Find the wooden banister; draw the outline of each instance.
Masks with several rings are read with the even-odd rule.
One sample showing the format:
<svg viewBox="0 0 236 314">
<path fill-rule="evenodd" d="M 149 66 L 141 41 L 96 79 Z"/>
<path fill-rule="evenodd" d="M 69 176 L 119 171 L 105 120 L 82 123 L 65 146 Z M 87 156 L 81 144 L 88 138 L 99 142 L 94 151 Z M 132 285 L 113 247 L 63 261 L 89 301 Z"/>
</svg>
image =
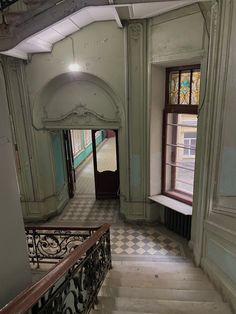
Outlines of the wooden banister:
<svg viewBox="0 0 236 314">
<path fill-rule="evenodd" d="M 57 226 L 59 225 L 55 226 L 52 225 L 48 226 L 44 226 L 26 225 L 25 228 L 26 232 L 28 230 L 56 230 L 61 231 L 59 230 L 72 231 L 70 230 L 77 231 L 94 231 L 99 229 L 101 227 L 75 227 Z"/>
<path fill-rule="evenodd" d="M 109 224 L 103 224 L 96 232 L 91 235 L 91 237 L 84 241 L 82 244 L 75 248 L 73 252 L 72 252 L 62 260 L 51 270 L 41 279 L 38 282 L 27 288 L 20 293 L 4 307 L 0 310 L 0 314 L 25 314 L 54 284 L 79 260 L 84 257 L 85 253 L 96 244 L 103 235 L 109 230 L 110 226 Z"/>
</svg>

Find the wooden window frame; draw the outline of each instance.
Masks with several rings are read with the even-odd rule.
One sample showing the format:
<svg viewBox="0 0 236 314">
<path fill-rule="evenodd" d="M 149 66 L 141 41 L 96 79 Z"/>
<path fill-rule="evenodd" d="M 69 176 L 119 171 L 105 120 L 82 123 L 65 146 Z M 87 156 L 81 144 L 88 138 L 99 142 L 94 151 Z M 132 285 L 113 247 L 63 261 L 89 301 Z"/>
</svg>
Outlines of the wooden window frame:
<svg viewBox="0 0 236 314">
<path fill-rule="evenodd" d="M 167 134 L 168 118 L 168 114 L 187 114 L 198 115 L 198 105 L 192 105 L 191 102 L 192 73 L 195 70 L 200 70 L 200 64 L 195 64 L 195 65 L 166 68 L 166 84 L 165 101 L 165 105 L 163 113 L 163 124 L 162 147 L 162 182 L 161 186 L 162 190 L 162 194 L 187 204 L 192 205 L 192 194 L 184 192 L 185 191 L 176 190 L 174 186 L 176 175 L 176 170 L 171 172 L 171 190 L 169 191 L 166 190 L 166 182 L 167 180 L 166 175 L 167 145 Z M 178 100 L 178 104 L 170 104 L 169 97 L 169 81 L 170 73 L 175 71 L 179 73 L 179 86 L 178 90 L 180 90 L 180 82 L 181 72 L 188 71 L 190 70 L 191 75 L 190 78 L 190 104 L 179 104 L 180 101 Z M 177 136 L 177 133 L 174 127 L 174 134 L 171 136 Z M 173 157 L 171 158 L 176 158 L 176 149 Z M 178 99 L 180 98 L 180 93 L 178 93 Z"/>
</svg>

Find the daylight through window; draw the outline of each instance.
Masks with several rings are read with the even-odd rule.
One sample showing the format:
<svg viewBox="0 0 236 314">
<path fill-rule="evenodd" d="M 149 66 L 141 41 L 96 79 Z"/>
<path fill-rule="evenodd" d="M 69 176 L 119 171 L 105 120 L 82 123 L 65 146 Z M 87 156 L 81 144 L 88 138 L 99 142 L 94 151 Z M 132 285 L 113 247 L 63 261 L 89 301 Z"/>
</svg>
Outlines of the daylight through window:
<svg viewBox="0 0 236 314">
<path fill-rule="evenodd" d="M 192 202 L 194 175 L 197 132 L 197 115 L 200 96 L 200 66 L 186 66 L 179 68 L 173 68 L 167 69 L 166 74 L 167 83 L 166 102 L 164 112 L 163 135 L 163 155 L 162 178 L 162 192 L 163 194 L 187 203 L 191 204 Z"/>
</svg>

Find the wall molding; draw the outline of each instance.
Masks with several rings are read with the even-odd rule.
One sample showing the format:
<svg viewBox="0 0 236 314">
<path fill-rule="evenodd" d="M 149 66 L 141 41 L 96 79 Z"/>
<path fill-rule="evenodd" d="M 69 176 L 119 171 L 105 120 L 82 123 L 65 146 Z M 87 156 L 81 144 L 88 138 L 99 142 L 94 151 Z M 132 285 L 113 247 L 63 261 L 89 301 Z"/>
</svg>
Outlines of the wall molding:
<svg viewBox="0 0 236 314">
<path fill-rule="evenodd" d="M 174 62 L 177 66 L 179 62 L 182 65 L 184 61 L 184 64 L 193 64 L 200 63 L 203 58 L 205 57 L 206 53 L 205 49 L 201 49 L 197 51 L 179 53 L 177 54 L 170 54 L 163 56 L 162 54 L 161 56 L 157 55 L 153 55 L 152 58 L 151 63 L 154 64 L 166 66 L 171 66 L 167 64 L 169 64 Z"/>
<path fill-rule="evenodd" d="M 146 34 L 147 26 L 145 20 L 134 21 L 127 23 L 127 48 L 128 70 L 128 116 L 129 126 L 128 124 L 129 136 L 129 175 L 130 179 L 129 183 L 130 187 L 130 200 L 134 204 L 132 208 L 132 214 L 136 217 L 140 215 L 142 219 L 146 218 L 145 206 L 146 184 L 146 145 L 146 141 L 144 132 L 147 128 L 146 123 L 147 107 L 145 106 L 146 102 L 146 78 L 147 74 L 146 53 L 146 42 L 147 38 Z M 127 210 L 127 216 L 130 216 L 129 210 Z M 140 201 L 139 205 L 136 204 Z"/>
<path fill-rule="evenodd" d="M 212 232 L 217 238 L 222 238 L 226 241 L 232 243 L 230 244 L 235 244 L 236 242 L 236 232 L 235 232 L 230 229 L 228 229 L 214 222 L 207 220 L 204 223 L 204 227 L 207 233 L 208 232 Z M 220 234 L 220 237 L 219 236 Z"/>
<path fill-rule="evenodd" d="M 223 296 L 226 302 L 228 302 L 235 311 L 236 308 L 236 292 L 235 288 L 229 280 L 227 276 L 223 273 L 221 269 L 211 262 L 206 259 L 207 258 L 202 258 L 201 263 L 202 269 L 206 272 L 217 289 Z"/>
<path fill-rule="evenodd" d="M 204 249 L 206 245 L 205 240 L 204 220 L 209 218 L 213 208 L 214 202 L 216 179 L 220 148 L 219 144 L 221 140 L 223 119 L 225 107 L 225 91 L 227 79 L 228 55 L 230 41 L 230 37 L 232 17 L 232 0 L 222 0 L 213 4 L 211 14 L 210 41 L 209 45 L 208 64 L 207 83 L 205 88 L 206 92 L 204 96 L 204 103 L 201 103 L 199 117 L 202 129 L 205 134 L 202 134 L 201 150 L 202 154 L 197 155 L 196 161 L 199 171 L 197 179 L 195 180 L 196 194 L 194 200 L 194 204 L 192 236 L 194 244 L 195 258 L 196 265 L 199 265 L 202 256 L 204 256 Z"/>
<path fill-rule="evenodd" d="M 75 105 L 74 109 L 70 111 L 55 118 L 41 118 L 45 129 L 66 127 L 69 128 L 76 128 L 79 126 L 86 128 L 97 128 L 106 126 L 108 128 L 119 128 L 121 124 L 121 120 L 118 112 L 116 119 L 107 118 L 104 114 L 100 114 L 86 107 L 86 105 L 78 104 L 80 105 Z"/>
</svg>

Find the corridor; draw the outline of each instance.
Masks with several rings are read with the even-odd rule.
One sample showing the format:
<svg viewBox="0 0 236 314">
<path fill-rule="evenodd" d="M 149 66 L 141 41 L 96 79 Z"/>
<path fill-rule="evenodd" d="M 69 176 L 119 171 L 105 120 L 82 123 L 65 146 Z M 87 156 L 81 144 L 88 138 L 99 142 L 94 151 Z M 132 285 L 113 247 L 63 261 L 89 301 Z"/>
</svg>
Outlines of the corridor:
<svg viewBox="0 0 236 314">
<path fill-rule="evenodd" d="M 119 200 L 95 200 L 95 194 L 93 160 L 91 155 L 76 171 L 76 193 L 73 199 L 71 199 L 60 215 L 50 220 L 46 225 L 75 226 L 98 226 L 106 222 L 111 224 L 111 236 L 113 260 L 142 260 L 146 261 L 155 260 L 168 261 L 173 259 L 177 259 L 188 256 L 187 241 L 164 228 L 162 225 L 154 224 L 131 223 L 125 222 L 121 219 L 119 211 Z M 99 145 L 97 157 L 98 163 L 98 168 L 101 172 L 106 169 L 112 170 L 116 169 L 114 154 L 114 138 L 109 138 Z"/>
</svg>

